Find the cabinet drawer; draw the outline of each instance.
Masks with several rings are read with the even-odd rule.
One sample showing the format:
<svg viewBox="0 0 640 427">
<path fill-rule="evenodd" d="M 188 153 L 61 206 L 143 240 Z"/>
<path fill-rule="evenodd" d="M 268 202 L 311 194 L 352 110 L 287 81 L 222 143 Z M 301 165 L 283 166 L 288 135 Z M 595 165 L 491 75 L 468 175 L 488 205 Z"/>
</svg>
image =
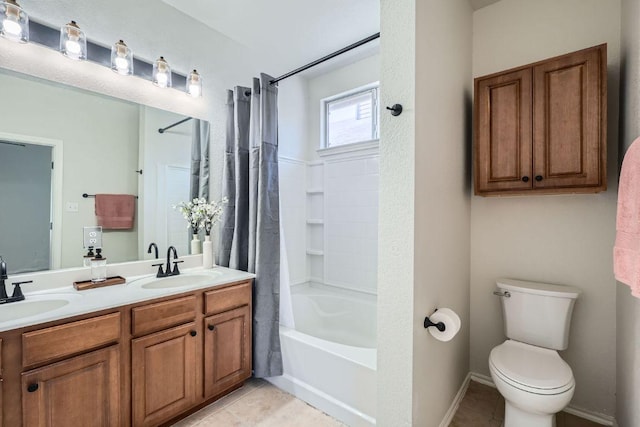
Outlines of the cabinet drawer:
<svg viewBox="0 0 640 427">
<path fill-rule="evenodd" d="M 205 292 L 205 314 L 210 314 L 217 313 L 245 305 L 251 305 L 252 299 L 252 291 L 251 282 L 245 282 L 240 284 L 216 290 Z"/>
<path fill-rule="evenodd" d="M 196 312 L 196 297 L 193 295 L 170 300 L 138 307 L 132 309 L 132 335 L 142 335 L 191 321 L 195 318 Z"/>
<path fill-rule="evenodd" d="M 22 356 L 23 366 L 30 366 L 94 349 L 107 344 L 117 342 L 120 336 L 121 326 L 121 317 L 119 312 L 52 327 L 22 334 L 22 345 L 23 349 Z"/>
</svg>

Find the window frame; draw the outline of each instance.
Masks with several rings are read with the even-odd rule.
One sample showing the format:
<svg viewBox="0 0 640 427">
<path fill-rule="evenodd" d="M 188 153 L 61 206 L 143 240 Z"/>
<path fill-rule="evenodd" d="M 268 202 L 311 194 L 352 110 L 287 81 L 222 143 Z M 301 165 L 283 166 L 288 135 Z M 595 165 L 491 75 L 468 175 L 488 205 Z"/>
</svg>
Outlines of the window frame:
<svg viewBox="0 0 640 427">
<path fill-rule="evenodd" d="M 364 85 L 324 98 L 320 100 L 320 139 L 319 150 L 323 150 L 334 149 L 340 147 L 347 147 L 379 140 L 379 135 L 380 131 L 379 126 L 380 109 L 379 104 L 379 80 L 371 83 Z M 328 107 L 331 103 L 360 94 L 368 93 L 366 92 L 372 92 L 372 116 L 373 138 L 371 139 L 332 146 L 328 146 L 328 127 L 329 123 L 328 118 Z"/>
</svg>

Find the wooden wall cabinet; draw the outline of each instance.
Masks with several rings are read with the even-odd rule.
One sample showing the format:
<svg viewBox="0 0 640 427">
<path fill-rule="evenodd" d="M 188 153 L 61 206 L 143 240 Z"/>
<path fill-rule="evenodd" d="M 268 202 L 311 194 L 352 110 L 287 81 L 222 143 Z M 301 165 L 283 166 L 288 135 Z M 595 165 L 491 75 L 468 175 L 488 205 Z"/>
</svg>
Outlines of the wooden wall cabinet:
<svg viewBox="0 0 640 427">
<path fill-rule="evenodd" d="M 606 190 L 606 77 L 606 44 L 510 70 L 475 79 L 474 186 L 476 195 L 541 194 L 564 193 L 593 193 Z"/>
</svg>

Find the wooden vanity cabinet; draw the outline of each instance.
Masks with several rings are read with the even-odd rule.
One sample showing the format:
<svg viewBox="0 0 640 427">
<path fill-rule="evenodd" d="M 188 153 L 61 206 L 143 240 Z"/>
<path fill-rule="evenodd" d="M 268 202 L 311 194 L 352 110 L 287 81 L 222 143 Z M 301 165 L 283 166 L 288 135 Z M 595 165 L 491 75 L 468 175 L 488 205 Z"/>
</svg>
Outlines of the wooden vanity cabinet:
<svg viewBox="0 0 640 427">
<path fill-rule="evenodd" d="M 121 314 L 116 312 L 38 329 L 31 328 L 20 332 L 9 332 L 6 339 L 12 344 L 6 349 L 10 359 L 10 382 L 12 402 L 3 408 L 8 416 L 4 425 L 43 426 L 63 426 L 72 425 L 95 426 L 120 426 L 122 421 L 121 408 L 121 359 L 119 342 L 121 337 Z M 19 400 L 14 396 L 15 391 L 19 393 Z"/>
<path fill-rule="evenodd" d="M 0 426 L 98 426 L 102 427 L 167 425 L 241 386 L 251 374 L 251 324 L 252 280 L 237 282 L 80 316 L 55 322 L 3 332 L 0 341 Z"/>
<path fill-rule="evenodd" d="M 136 306 L 131 310 L 132 342 L 132 410 L 133 426 L 155 426 L 168 423 L 190 410 L 211 402 L 221 395 L 242 385 L 244 381 L 251 376 L 251 306 L 252 298 L 251 281 L 225 285 L 194 294 Z"/>
<path fill-rule="evenodd" d="M 204 347 L 203 351 L 204 359 L 204 366 L 203 379 L 205 400 L 218 395 L 250 377 L 252 368 L 252 326 L 251 321 L 252 293 L 250 281 L 234 286 L 205 292 L 205 314 L 210 315 L 203 320 Z"/>
<path fill-rule="evenodd" d="M 154 426 L 170 419 L 193 406 L 196 402 L 196 376 L 198 364 L 197 349 L 200 342 L 196 328 L 195 323 L 191 323 L 148 335 L 132 341 L 132 400 L 133 426 Z"/>
<path fill-rule="evenodd" d="M 236 384 L 243 381 L 251 376 L 251 314 L 249 304 L 217 315 L 210 316 L 204 319 L 204 387 L 205 399 L 215 396 Z"/>
<path fill-rule="evenodd" d="M 22 402 L 23 426 L 28 427 L 70 426 L 97 427 L 120 426 L 120 356 L 118 346 L 112 346 L 27 372 L 22 375 Z"/>
<path fill-rule="evenodd" d="M 3 391 L 4 377 L 2 361 L 2 339 L 0 339 L 0 426 L 4 426 L 3 419 L 3 407 L 2 403 L 3 403 L 2 397 Z"/>
<path fill-rule="evenodd" d="M 475 79 L 474 186 L 476 195 L 581 193 L 592 193 L 606 190 L 606 106 L 607 98 L 606 45 L 600 45 L 533 64 Z"/>
<path fill-rule="evenodd" d="M 171 419 L 196 403 L 196 376 L 199 363 L 198 350 L 201 346 L 201 341 L 195 321 L 197 299 L 194 294 L 153 303 L 149 303 L 132 308 L 131 327 L 133 337 L 143 335 L 131 341 L 132 359 L 132 406 L 133 426 L 154 426 Z"/>
</svg>

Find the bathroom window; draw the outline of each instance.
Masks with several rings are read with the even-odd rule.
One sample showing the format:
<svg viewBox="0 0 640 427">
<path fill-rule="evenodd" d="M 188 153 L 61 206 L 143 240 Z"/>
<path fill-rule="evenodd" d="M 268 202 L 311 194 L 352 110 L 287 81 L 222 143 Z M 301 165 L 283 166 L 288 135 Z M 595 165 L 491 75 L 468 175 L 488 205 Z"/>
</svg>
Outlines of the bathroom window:
<svg viewBox="0 0 640 427">
<path fill-rule="evenodd" d="M 377 82 L 321 100 L 321 148 L 329 148 L 344 145 L 376 140 L 379 138 L 378 124 L 379 120 L 378 93 L 380 84 Z"/>
</svg>

